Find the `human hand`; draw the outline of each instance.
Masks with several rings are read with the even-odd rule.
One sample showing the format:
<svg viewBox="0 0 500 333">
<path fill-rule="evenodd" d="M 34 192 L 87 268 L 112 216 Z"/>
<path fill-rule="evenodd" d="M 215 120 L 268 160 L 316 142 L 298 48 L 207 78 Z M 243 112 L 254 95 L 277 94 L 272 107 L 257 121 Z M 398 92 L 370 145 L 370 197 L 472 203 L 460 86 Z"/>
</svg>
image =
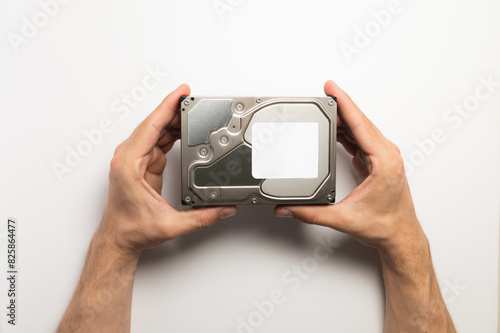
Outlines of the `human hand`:
<svg viewBox="0 0 500 333">
<path fill-rule="evenodd" d="M 366 117 L 345 92 L 340 89 L 334 82 L 329 81 L 324 85 L 325 93 L 330 96 L 336 96 L 338 104 L 338 135 L 337 140 L 353 157 L 352 163 L 359 177 L 359 186 L 343 200 L 337 204 L 324 206 L 276 206 L 275 215 L 282 217 L 293 217 L 308 223 L 326 226 L 348 234 L 363 243 L 381 250 L 386 251 L 410 244 L 409 242 L 427 242 L 417 219 L 404 169 L 403 159 L 398 148 L 393 143 L 386 139 L 370 120 Z"/>
<path fill-rule="evenodd" d="M 236 214 L 237 210 L 235 206 L 190 209 L 185 211 L 178 211 L 173 208 L 161 197 L 161 193 L 163 181 L 162 176 L 166 163 L 166 154 L 180 137 L 180 124 L 179 101 L 182 95 L 190 95 L 190 88 L 186 85 L 181 85 L 163 100 L 161 104 L 135 129 L 131 136 L 116 148 L 110 167 L 108 199 L 103 220 L 97 234 L 104 237 L 116 250 L 126 253 L 138 253 L 143 249 L 152 247 L 195 230 L 213 225 L 219 220 Z"/>
</svg>

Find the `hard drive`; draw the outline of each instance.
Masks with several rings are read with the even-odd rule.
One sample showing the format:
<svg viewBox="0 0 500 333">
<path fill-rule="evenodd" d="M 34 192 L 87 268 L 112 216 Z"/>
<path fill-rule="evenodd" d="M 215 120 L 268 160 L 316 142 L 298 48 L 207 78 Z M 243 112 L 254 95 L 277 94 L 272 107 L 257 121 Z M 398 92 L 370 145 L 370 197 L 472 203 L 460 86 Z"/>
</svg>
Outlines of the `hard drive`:
<svg viewBox="0 0 500 333">
<path fill-rule="evenodd" d="M 288 98 L 284 97 L 208 97 L 186 96 L 181 99 L 181 126 L 182 204 L 193 206 L 281 204 L 328 204 L 335 202 L 336 125 L 337 105 L 335 97 Z"/>
</svg>

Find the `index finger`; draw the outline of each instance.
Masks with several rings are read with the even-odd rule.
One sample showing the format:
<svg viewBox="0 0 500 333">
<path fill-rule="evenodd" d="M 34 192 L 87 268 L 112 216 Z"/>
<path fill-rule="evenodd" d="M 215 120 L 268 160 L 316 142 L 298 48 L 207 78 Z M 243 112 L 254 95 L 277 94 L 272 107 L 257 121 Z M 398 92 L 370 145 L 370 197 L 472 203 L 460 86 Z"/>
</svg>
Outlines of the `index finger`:
<svg viewBox="0 0 500 333">
<path fill-rule="evenodd" d="M 130 138 L 130 146 L 131 150 L 135 155 L 142 156 L 146 154 L 157 144 L 159 139 L 165 134 L 167 128 L 176 117 L 179 111 L 179 101 L 182 96 L 186 96 L 190 94 L 190 87 L 186 84 L 182 84 L 165 98 L 161 103 L 136 129 Z"/>
</svg>

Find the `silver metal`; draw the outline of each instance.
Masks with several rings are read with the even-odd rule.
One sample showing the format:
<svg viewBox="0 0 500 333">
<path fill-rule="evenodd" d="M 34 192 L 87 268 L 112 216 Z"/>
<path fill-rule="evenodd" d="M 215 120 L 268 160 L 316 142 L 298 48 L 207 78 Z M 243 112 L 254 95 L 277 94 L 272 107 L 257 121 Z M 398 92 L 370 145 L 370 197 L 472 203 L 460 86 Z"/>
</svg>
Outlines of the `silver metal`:
<svg viewBox="0 0 500 333">
<path fill-rule="evenodd" d="M 195 206 L 227 205 L 286 204 L 329 204 L 335 200 L 336 145 L 337 103 L 330 97 L 287 98 L 283 97 L 195 97 L 193 101 L 190 96 L 183 101 L 190 100 L 189 105 L 183 105 L 184 110 L 181 114 L 181 147 L 182 173 L 181 178 L 183 203 Z M 319 133 L 318 152 L 318 177 L 314 179 L 254 179 L 251 173 L 252 153 L 251 125 L 257 121 L 268 122 L 314 122 L 318 124 Z M 206 156 L 201 155 L 204 148 L 208 149 Z"/>
<path fill-rule="evenodd" d="M 182 113 L 183 115 L 187 113 L 188 121 L 188 136 L 187 138 L 189 146 L 196 146 L 200 144 L 208 144 L 208 139 L 211 132 L 227 124 L 230 120 L 233 113 L 231 109 L 232 100 L 228 99 L 204 99 L 202 100 L 196 99 L 197 102 L 190 103 L 190 109 Z M 184 101 L 188 101 L 187 97 Z"/>
<path fill-rule="evenodd" d="M 188 99 L 185 99 L 184 101 L 184 105 L 188 106 L 190 103 Z"/>
<path fill-rule="evenodd" d="M 285 123 L 300 122 L 316 122 L 319 126 L 319 145 L 318 178 L 314 179 L 297 179 L 291 183 L 289 179 L 267 179 L 263 181 L 261 188 L 263 193 L 273 196 L 282 197 L 311 197 L 327 176 L 329 172 L 329 165 L 328 161 L 329 155 L 329 123 L 327 118 L 323 114 L 320 108 L 315 105 L 300 103 L 294 104 L 273 104 L 257 113 L 252 118 L 244 134 L 245 141 L 252 145 L 252 124 L 259 122 L 275 122 L 277 121 Z"/>
<path fill-rule="evenodd" d="M 241 103 L 237 103 L 235 107 L 236 111 L 241 112 L 244 110 L 244 105 Z"/>
<path fill-rule="evenodd" d="M 208 154 L 208 149 L 206 147 L 202 147 L 199 151 L 199 155 L 203 157 L 206 157 Z"/>
</svg>

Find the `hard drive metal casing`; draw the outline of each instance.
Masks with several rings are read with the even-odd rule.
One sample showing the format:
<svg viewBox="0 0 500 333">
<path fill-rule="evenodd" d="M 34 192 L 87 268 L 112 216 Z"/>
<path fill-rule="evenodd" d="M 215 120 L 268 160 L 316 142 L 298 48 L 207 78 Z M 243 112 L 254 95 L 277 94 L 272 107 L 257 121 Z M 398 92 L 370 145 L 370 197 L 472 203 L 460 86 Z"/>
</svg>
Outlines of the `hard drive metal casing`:
<svg viewBox="0 0 500 333">
<path fill-rule="evenodd" d="M 182 204 L 193 206 L 277 204 L 328 204 L 335 202 L 336 141 L 337 129 L 337 105 L 335 97 L 288 98 L 284 97 L 210 97 L 186 96 L 181 99 L 181 140 Z M 252 143 L 251 130 L 256 122 L 286 125 L 294 123 L 318 123 L 318 172 L 316 178 L 270 179 L 257 179 L 252 176 Z"/>
</svg>

